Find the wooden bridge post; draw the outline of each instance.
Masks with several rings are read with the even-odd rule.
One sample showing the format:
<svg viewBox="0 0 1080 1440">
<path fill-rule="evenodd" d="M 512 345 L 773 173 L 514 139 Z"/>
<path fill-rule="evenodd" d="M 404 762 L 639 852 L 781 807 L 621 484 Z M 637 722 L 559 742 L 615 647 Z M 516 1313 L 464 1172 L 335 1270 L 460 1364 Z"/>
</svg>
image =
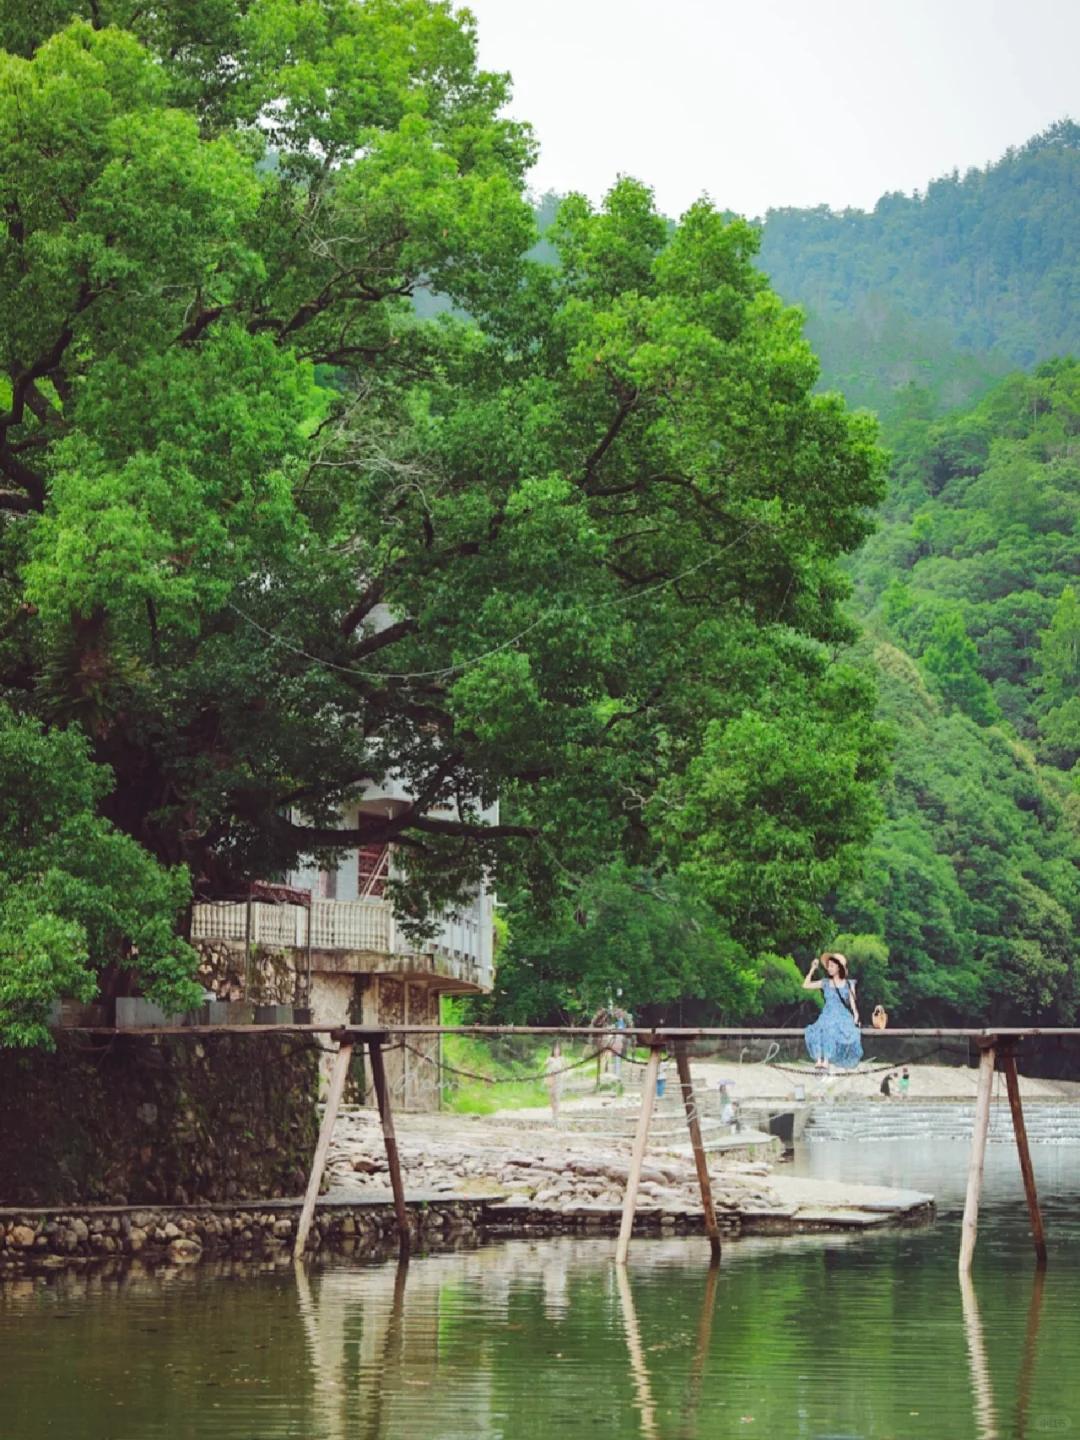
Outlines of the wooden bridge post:
<svg viewBox="0 0 1080 1440">
<path fill-rule="evenodd" d="M 983 1043 L 980 1062 L 973 1134 L 959 1256 L 959 1269 L 962 1279 L 970 1274 L 976 1239 L 979 1207 L 983 1178 L 995 1063 L 995 1037 Z"/>
<path fill-rule="evenodd" d="M 660 1044 L 650 1041 L 650 1054 L 644 1075 L 640 1110 L 630 1163 L 615 1257 L 615 1264 L 623 1267 L 627 1262 L 641 1172 L 656 1095 L 656 1084 L 662 1048 Z"/>
<path fill-rule="evenodd" d="M 702 1201 L 706 1231 L 709 1239 L 712 1265 L 718 1264 L 721 1256 L 721 1243 L 712 1195 L 707 1161 L 702 1140 L 699 1118 L 693 1091 L 687 1046 L 686 1041 L 678 1041 L 675 1046 L 675 1057 Z"/>
<path fill-rule="evenodd" d="M 388 1167 L 393 1194 L 399 1237 L 399 1248 L 402 1255 L 406 1255 L 410 1247 L 410 1233 L 392 1114 L 381 1039 L 370 1039 L 369 1045 L 372 1073 L 382 1127 Z"/>
<path fill-rule="evenodd" d="M 1002 1060 L 1011 1112 L 1015 1140 L 1024 1185 L 1038 1267 L 1046 1266 L 1047 1252 L 1042 1217 L 1038 1199 L 1023 1113 L 1014 1049 L 1011 1043 L 1003 1048 Z"/>
<path fill-rule="evenodd" d="M 330 1144 L 349 1068 L 353 1047 L 349 1040 L 340 1045 L 335 1057 L 327 1098 L 304 1201 L 298 1223 L 293 1252 L 295 1258 L 301 1258 L 305 1250 L 318 1196 Z"/>
</svg>

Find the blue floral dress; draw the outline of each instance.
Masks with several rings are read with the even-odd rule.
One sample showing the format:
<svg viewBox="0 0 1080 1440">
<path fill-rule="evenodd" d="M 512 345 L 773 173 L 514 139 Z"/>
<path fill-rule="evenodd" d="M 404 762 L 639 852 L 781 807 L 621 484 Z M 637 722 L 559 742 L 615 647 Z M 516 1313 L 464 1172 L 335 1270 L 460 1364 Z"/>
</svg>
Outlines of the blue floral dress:
<svg viewBox="0 0 1080 1440">
<path fill-rule="evenodd" d="M 861 1060 L 863 1052 L 860 1034 L 851 1011 L 851 988 L 846 980 L 839 983 L 827 978 L 823 987 L 824 1007 L 816 1021 L 805 1028 L 805 1040 L 810 1057 L 816 1062 L 823 1060 L 843 1068 L 854 1068 Z"/>
</svg>

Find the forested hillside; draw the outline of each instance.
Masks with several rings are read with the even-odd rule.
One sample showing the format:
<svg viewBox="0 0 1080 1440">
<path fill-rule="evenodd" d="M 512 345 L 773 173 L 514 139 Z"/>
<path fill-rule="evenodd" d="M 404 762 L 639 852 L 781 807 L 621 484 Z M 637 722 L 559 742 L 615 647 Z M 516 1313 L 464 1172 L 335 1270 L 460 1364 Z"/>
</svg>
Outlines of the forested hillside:
<svg viewBox="0 0 1080 1440">
<path fill-rule="evenodd" d="M 1080 126 L 1064 120 L 984 169 L 937 178 L 920 195 L 885 194 L 873 210 L 779 209 L 768 212 L 763 229 L 760 262 L 783 297 L 804 306 L 808 316 L 808 335 L 821 359 L 825 381 L 843 390 L 850 402 L 868 405 L 889 418 L 909 385 L 925 386 L 946 409 L 968 403 L 1001 374 L 1055 355 L 1080 351 Z"/>
<path fill-rule="evenodd" d="M 886 796 L 887 818 L 876 834 L 862 882 L 839 898 L 835 913 L 841 929 L 883 939 L 892 957 L 887 970 L 876 966 L 879 993 L 925 1019 L 1025 1017 L 1068 1022 L 1077 1014 L 1077 926 L 1080 919 L 1080 613 L 1076 588 L 1080 570 L 1080 362 L 1058 359 L 1005 381 L 971 411 L 931 424 L 909 424 L 896 445 L 891 494 L 879 530 L 855 559 L 857 599 L 866 619 L 865 650 L 876 672 L 882 714 L 895 727 L 895 770 Z M 873 942 L 862 942 L 868 962 L 878 955 Z"/>
</svg>

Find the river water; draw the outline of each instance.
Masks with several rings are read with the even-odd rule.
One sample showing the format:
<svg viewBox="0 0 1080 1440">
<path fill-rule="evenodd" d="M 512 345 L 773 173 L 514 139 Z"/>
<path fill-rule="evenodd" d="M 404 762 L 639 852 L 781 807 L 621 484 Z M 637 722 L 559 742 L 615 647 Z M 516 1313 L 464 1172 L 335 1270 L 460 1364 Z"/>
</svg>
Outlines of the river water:
<svg viewBox="0 0 1080 1440">
<path fill-rule="evenodd" d="M 1033 1155 L 1045 1205 L 1051 1260 L 1041 1284 L 1034 1269 L 1013 1150 L 992 1145 L 973 1287 L 962 1292 L 955 1273 L 966 1148 L 925 1142 L 810 1145 L 796 1162 L 803 1171 L 925 1188 L 939 1195 L 939 1218 L 931 1227 L 867 1235 L 751 1239 L 726 1245 L 721 1269 L 709 1273 L 703 1239 L 635 1240 L 627 1273 L 614 1270 L 611 1238 L 521 1240 L 414 1258 L 407 1268 L 342 1258 L 305 1268 L 232 1264 L 84 1275 L 62 1272 L 0 1285 L 0 1438 L 8 1440 L 476 1440 L 579 1440 L 583 1437 L 703 1438 L 928 1440 L 1080 1434 L 1080 1148 L 1038 1145 Z"/>
</svg>

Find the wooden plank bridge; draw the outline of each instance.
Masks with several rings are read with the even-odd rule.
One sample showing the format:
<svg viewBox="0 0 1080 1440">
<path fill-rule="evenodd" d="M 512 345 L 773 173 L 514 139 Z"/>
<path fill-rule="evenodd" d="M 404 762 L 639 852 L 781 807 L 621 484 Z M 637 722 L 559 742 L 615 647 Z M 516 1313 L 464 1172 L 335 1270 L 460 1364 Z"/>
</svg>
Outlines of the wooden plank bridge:
<svg viewBox="0 0 1080 1440">
<path fill-rule="evenodd" d="M 356 1050 L 368 1052 L 391 1181 L 401 1253 L 407 1255 L 411 1238 L 383 1054 L 385 1046 L 407 1036 L 467 1035 L 492 1037 L 529 1036 L 585 1039 L 597 1042 L 598 1054 L 611 1047 L 614 1038 L 632 1036 L 637 1047 L 649 1050 L 615 1256 L 617 1266 L 626 1265 L 661 1058 L 667 1052 L 675 1058 L 700 1190 L 712 1265 L 720 1261 L 720 1240 L 690 1074 L 689 1044 L 706 1040 L 803 1039 L 803 1027 L 666 1027 L 649 1029 L 608 1026 L 384 1026 L 279 1024 L 275 1025 L 193 1025 L 130 1028 L 76 1027 L 81 1033 L 115 1037 L 142 1035 L 296 1034 L 325 1035 L 337 1043 L 329 1089 L 296 1236 L 294 1253 L 298 1259 L 304 1254 L 350 1064 Z M 1016 1047 L 1028 1038 L 1080 1039 L 1080 1027 L 1028 1027 L 862 1029 L 866 1037 L 964 1040 L 979 1047 L 980 1058 L 973 1133 L 959 1255 L 961 1280 L 970 1275 L 976 1241 L 994 1074 L 999 1062 L 1005 1078 L 1038 1268 L 1047 1265 L 1047 1247 L 1024 1120 L 1016 1061 Z"/>
</svg>

